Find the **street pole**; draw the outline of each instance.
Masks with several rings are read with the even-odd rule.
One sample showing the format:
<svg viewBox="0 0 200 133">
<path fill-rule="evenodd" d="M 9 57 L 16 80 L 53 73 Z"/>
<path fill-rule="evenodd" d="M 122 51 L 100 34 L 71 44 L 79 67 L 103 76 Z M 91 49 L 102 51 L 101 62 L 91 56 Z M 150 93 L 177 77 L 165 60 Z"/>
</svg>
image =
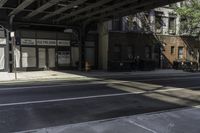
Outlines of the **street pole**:
<svg viewBox="0 0 200 133">
<path fill-rule="evenodd" d="M 15 36 L 15 32 L 11 32 L 12 43 L 13 49 L 13 56 L 14 62 L 12 63 L 14 63 L 13 67 L 15 76 L 15 80 L 17 80 L 17 76 L 16 63 L 16 43 Z"/>
</svg>

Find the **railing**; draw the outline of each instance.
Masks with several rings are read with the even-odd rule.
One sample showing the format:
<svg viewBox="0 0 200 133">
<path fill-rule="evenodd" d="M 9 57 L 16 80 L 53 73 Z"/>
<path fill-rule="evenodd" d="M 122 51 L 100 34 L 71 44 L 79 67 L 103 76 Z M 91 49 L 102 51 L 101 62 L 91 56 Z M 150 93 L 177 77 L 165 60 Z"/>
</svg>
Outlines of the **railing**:
<svg viewBox="0 0 200 133">
<path fill-rule="evenodd" d="M 143 32 L 147 33 L 151 33 L 156 40 L 160 42 L 160 40 L 156 33 L 153 31 L 153 28 L 151 28 L 152 25 L 150 21 L 146 16 L 144 12 L 140 12 L 142 13 L 137 13 L 137 16 L 140 20 L 142 24 L 143 30 Z"/>
</svg>

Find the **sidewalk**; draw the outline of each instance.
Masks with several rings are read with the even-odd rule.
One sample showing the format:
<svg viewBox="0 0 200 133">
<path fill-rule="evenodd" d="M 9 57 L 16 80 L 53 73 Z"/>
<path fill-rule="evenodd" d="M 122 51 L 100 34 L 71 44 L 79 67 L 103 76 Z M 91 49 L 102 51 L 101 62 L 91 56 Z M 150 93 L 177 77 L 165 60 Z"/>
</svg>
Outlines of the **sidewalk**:
<svg viewBox="0 0 200 133">
<path fill-rule="evenodd" d="M 200 124 L 200 111 L 199 107 L 190 107 L 192 108 L 179 109 L 170 111 L 162 112 L 158 112 L 154 113 L 137 115 L 133 116 L 117 118 L 102 120 L 91 122 L 87 122 L 78 124 L 74 124 L 63 126 L 45 128 L 36 130 L 20 132 L 18 133 L 199 133 L 200 131 L 199 122 Z"/>
<path fill-rule="evenodd" d="M 186 72 L 184 72 L 180 70 L 155 70 L 157 71 L 137 72 L 115 72 L 97 71 L 86 72 L 76 71 L 43 71 L 25 72 L 18 72 L 17 75 L 17 80 L 20 81 L 24 81 L 41 80 L 70 80 L 91 79 L 101 78 L 105 77 L 120 76 L 141 76 L 146 75 L 144 76 L 163 75 L 180 75 L 189 74 Z M 5 81 L 13 81 L 15 80 L 15 76 L 14 73 L 0 72 L 0 82 Z"/>
</svg>

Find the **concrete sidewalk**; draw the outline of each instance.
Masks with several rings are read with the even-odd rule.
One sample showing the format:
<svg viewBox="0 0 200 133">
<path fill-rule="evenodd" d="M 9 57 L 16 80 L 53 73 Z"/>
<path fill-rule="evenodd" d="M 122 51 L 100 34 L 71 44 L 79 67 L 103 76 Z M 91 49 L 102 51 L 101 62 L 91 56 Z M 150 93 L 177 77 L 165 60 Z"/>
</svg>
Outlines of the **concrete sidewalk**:
<svg viewBox="0 0 200 133">
<path fill-rule="evenodd" d="M 184 72 L 180 70 L 175 70 L 169 69 L 171 70 L 161 70 L 142 72 L 115 72 L 97 71 L 86 72 L 76 71 L 43 71 L 25 72 L 19 72 L 17 73 L 18 81 L 23 81 L 42 80 L 59 80 L 63 79 L 66 80 L 70 80 L 91 79 L 107 77 L 118 76 L 133 76 L 152 75 L 180 75 L 189 74 L 186 72 Z M 0 82 L 3 81 L 13 81 L 15 80 L 15 76 L 14 73 L 0 72 Z"/>
<path fill-rule="evenodd" d="M 200 131 L 199 122 L 200 124 L 200 111 L 199 107 L 193 107 L 186 109 L 180 109 L 172 111 L 164 112 L 159 112 L 155 113 L 138 115 L 134 116 L 118 118 L 104 120 L 98 121 L 75 124 L 63 126 L 53 127 L 35 130 L 30 131 L 20 132 L 21 133 L 199 133 Z"/>
</svg>

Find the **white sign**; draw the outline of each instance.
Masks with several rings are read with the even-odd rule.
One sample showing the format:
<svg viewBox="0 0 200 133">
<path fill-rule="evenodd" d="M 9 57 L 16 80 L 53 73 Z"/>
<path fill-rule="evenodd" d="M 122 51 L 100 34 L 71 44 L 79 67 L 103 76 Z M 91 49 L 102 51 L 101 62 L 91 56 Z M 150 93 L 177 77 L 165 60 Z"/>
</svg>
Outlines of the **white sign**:
<svg viewBox="0 0 200 133">
<path fill-rule="evenodd" d="M 56 40 L 52 40 L 42 39 L 38 39 L 37 41 L 37 45 L 41 45 L 50 46 L 56 46 Z"/>
<path fill-rule="evenodd" d="M 70 51 L 59 51 L 58 54 L 58 64 L 62 66 L 65 66 L 70 64 Z"/>
<path fill-rule="evenodd" d="M 15 32 L 11 32 L 10 35 L 12 38 L 15 37 Z"/>
<path fill-rule="evenodd" d="M 21 39 L 21 45 L 36 45 L 36 40 L 34 39 Z"/>
<path fill-rule="evenodd" d="M 0 43 L 1 45 L 5 45 L 6 43 L 6 39 L 4 38 L 0 38 Z"/>
<path fill-rule="evenodd" d="M 70 41 L 66 40 L 58 40 L 58 46 L 70 46 Z"/>
</svg>

